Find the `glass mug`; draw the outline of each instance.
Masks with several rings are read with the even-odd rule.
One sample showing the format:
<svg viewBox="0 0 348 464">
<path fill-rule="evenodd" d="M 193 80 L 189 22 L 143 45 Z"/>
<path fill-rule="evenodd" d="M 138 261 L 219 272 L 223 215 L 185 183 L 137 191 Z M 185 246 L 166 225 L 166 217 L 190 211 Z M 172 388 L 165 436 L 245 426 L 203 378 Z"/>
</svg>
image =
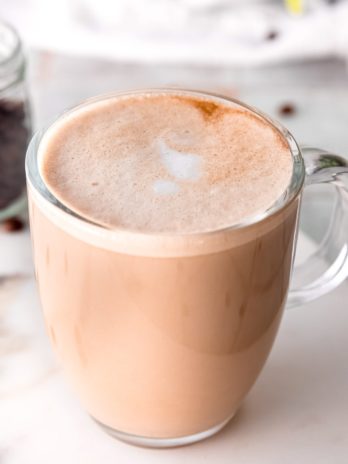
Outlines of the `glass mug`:
<svg viewBox="0 0 348 464">
<path fill-rule="evenodd" d="M 35 135 L 28 148 L 26 166 L 31 228 L 37 281 L 48 333 L 66 374 L 90 415 L 111 435 L 133 444 L 157 447 L 184 445 L 209 437 L 221 429 L 234 415 L 258 376 L 268 356 L 278 329 L 284 307 L 302 304 L 334 289 L 348 275 L 347 220 L 348 193 L 345 183 L 348 164 L 344 159 L 313 148 L 300 149 L 290 132 L 261 112 L 232 99 L 193 91 L 161 90 L 160 92 L 215 98 L 252 112 L 265 120 L 287 140 L 292 153 L 293 167 L 291 180 L 282 197 L 266 211 L 244 223 L 207 233 L 180 235 L 158 235 L 106 228 L 71 211 L 50 193 L 39 171 L 38 149 L 43 132 Z M 288 291 L 296 242 L 301 195 L 305 184 L 330 183 L 336 188 L 337 198 L 333 218 L 326 237 L 316 253 L 294 271 L 294 277 L 301 285 Z M 124 94 L 113 94 L 86 101 L 77 109 L 94 102 Z"/>
</svg>

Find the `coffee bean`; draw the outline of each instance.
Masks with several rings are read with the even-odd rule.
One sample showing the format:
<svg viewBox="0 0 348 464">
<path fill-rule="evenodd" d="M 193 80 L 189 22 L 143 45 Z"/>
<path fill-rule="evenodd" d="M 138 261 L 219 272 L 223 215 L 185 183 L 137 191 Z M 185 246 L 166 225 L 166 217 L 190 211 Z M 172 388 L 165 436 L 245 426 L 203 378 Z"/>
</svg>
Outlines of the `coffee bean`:
<svg viewBox="0 0 348 464">
<path fill-rule="evenodd" d="M 296 108 L 294 104 L 288 102 L 281 105 L 278 110 L 279 115 L 284 116 L 291 116 L 295 114 L 296 112 Z"/>
<path fill-rule="evenodd" d="M 3 222 L 2 227 L 5 232 L 16 232 L 21 230 L 24 228 L 24 224 L 22 220 L 18 218 L 14 217 L 8 219 Z"/>
<path fill-rule="evenodd" d="M 278 38 L 279 34 L 276 30 L 273 30 L 269 31 L 266 35 L 266 40 L 276 40 L 274 39 Z"/>
</svg>

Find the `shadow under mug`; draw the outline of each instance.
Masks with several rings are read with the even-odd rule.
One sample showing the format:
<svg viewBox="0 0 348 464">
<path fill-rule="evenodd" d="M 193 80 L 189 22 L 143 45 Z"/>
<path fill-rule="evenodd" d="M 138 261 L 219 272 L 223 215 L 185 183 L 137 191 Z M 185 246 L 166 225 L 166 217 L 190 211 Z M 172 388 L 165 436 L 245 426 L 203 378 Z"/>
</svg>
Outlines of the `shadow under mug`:
<svg viewBox="0 0 348 464">
<path fill-rule="evenodd" d="M 200 234 L 176 235 L 158 235 L 106 228 L 71 211 L 52 195 L 41 176 L 38 153 L 44 131 L 35 135 L 28 149 L 26 163 L 31 229 L 37 280 L 47 329 L 54 349 L 68 377 L 90 415 L 109 433 L 122 440 L 142 446 L 164 447 L 188 444 L 213 435 L 231 419 L 258 376 L 270 352 L 285 305 L 299 305 L 325 294 L 344 280 L 348 274 L 347 220 L 348 216 L 347 163 L 343 158 L 314 148 L 300 148 L 286 129 L 259 111 L 230 98 L 187 90 L 152 89 L 128 93 L 181 95 L 230 105 L 251 113 L 269 124 L 287 140 L 293 159 L 292 178 L 283 196 L 266 211 L 228 228 Z M 301 194 L 304 184 L 330 183 L 337 193 L 331 221 L 327 234 L 317 252 L 294 271 L 292 289 L 288 292 L 297 234 Z M 81 104 L 78 109 L 106 99 L 118 98 L 123 93 L 97 97 Z"/>
</svg>

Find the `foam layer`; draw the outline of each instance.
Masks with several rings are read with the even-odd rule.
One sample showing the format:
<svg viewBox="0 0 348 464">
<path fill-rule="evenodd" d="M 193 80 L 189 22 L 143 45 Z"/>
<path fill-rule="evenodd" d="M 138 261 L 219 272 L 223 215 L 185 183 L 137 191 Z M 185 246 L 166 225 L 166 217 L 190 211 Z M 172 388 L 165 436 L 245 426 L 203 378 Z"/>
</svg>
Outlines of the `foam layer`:
<svg viewBox="0 0 348 464">
<path fill-rule="evenodd" d="M 64 204 L 81 215 L 107 226 L 153 233 L 193 233 L 219 229 L 233 225 L 265 211 L 282 195 L 289 183 L 292 172 L 292 157 L 285 138 L 267 122 L 248 111 L 214 98 L 159 93 L 117 97 L 89 104 L 64 116 L 49 129 L 41 142 L 39 153 L 41 173 L 49 189 Z"/>
</svg>

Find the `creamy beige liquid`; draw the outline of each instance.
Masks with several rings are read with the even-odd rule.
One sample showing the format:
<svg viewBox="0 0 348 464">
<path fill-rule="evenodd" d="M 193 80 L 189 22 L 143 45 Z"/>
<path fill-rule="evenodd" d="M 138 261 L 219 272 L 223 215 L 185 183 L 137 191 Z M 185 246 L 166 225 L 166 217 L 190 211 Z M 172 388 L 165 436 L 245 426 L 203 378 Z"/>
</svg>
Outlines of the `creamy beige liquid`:
<svg viewBox="0 0 348 464">
<path fill-rule="evenodd" d="M 238 223 L 263 212 L 279 199 L 289 183 L 292 167 L 291 153 L 283 136 L 258 116 L 215 99 L 158 94 L 116 98 L 89 104 L 63 117 L 48 130 L 40 146 L 39 157 L 42 175 L 50 190 L 67 206 L 81 215 L 108 226 L 102 229 L 67 215 L 48 203 L 29 185 L 31 224 L 38 282 L 47 326 L 54 348 L 83 403 L 92 416 L 116 430 L 149 437 L 176 437 L 201 432 L 219 424 L 232 416 L 253 384 L 268 355 L 278 327 L 288 288 L 298 207 L 297 201 L 264 220 L 246 228 L 201 234 Z"/>
</svg>

